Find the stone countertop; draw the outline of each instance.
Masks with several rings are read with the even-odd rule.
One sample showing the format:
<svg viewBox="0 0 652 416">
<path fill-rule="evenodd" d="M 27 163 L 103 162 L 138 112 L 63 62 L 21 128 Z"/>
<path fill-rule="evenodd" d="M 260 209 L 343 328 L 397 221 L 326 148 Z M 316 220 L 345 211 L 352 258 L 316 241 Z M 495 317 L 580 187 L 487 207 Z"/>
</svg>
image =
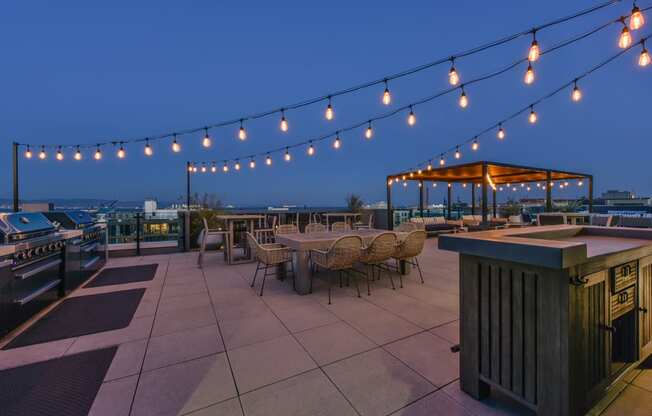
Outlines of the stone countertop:
<svg viewBox="0 0 652 416">
<path fill-rule="evenodd" d="M 598 258 L 628 251 L 639 250 L 645 251 L 644 255 L 652 254 L 652 229 L 619 228 L 564 225 L 554 225 L 522 228 L 516 228 L 440 236 L 438 243 L 440 249 L 455 251 L 459 253 L 558 269 L 564 269 L 598 259 Z"/>
</svg>

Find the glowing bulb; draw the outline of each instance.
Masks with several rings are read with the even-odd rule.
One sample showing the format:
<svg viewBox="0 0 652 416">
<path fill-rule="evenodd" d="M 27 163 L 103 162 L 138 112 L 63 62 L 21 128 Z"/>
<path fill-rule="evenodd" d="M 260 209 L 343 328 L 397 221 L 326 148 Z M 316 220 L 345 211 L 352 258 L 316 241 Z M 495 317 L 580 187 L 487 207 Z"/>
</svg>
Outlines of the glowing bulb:
<svg viewBox="0 0 652 416">
<path fill-rule="evenodd" d="M 31 159 L 33 155 L 31 150 L 29 146 L 28 146 L 26 150 L 24 155 L 26 159 Z"/>
<path fill-rule="evenodd" d="M 540 49 L 538 43 L 534 38 L 529 49 L 528 56 L 528 61 L 533 62 L 539 59 L 540 53 Z"/>
<path fill-rule="evenodd" d="M 371 122 L 369 122 L 368 126 L 365 132 L 365 138 L 367 139 L 371 139 L 373 136 L 373 130 L 371 124 Z"/>
<path fill-rule="evenodd" d="M 195 166 L 193 166 L 192 169 L 193 173 L 197 173 L 198 172 L 198 168 Z"/>
<path fill-rule="evenodd" d="M 455 152 L 454 155 L 455 159 L 460 159 L 461 157 L 461 153 L 459 149 L 459 147 L 457 147 Z"/>
<path fill-rule="evenodd" d="M 621 49 L 625 49 L 632 45 L 632 37 L 630 32 L 628 28 L 626 26 L 622 28 L 621 34 L 619 40 L 618 45 Z"/>
<path fill-rule="evenodd" d="M 440 166 L 444 166 L 445 164 L 446 163 L 444 158 L 443 155 L 440 157 L 439 164 Z"/>
<path fill-rule="evenodd" d="M 462 108 L 466 108 L 468 105 L 468 99 L 463 89 L 459 99 L 459 106 Z"/>
<path fill-rule="evenodd" d="M 452 65 L 449 72 L 448 76 L 448 80 L 450 85 L 453 86 L 457 85 L 460 81 L 460 77 L 456 70 L 456 68 Z"/>
<path fill-rule="evenodd" d="M 206 148 L 207 148 L 211 147 L 212 143 L 212 140 L 209 134 L 207 128 L 205 131 L 205 134 L 202 140 L 202 146 Z"/>
<path fill-rule="evenodd" d="M 117 157 L 121 159 L 125 158 L 126 154 L 126 153 L 123 146 L 121 145 L 117 153 Z"/>
<path fill-rule="evenodd" d="M 429 161 L 427 166 L 427 170 L 429 171 L 432 170 L 432 161 Z"/>
<path fill-rule="evenodd" d="M 240 161 L 236 161 L 236 162 L 234 166 L 235 170 L 238 171 L 240 170 L 241 166 L 239 162 Z"/>
<path fill-rule="evenodd" d="M 407 119 L 407 122 L 409 126 L 414 126 L 416 123 L 416 117 L 412 109 L 413 108 L 410 108 L 410 112 Z"/>
<path fill-rule="evenodd" d="M 647 66 L 651 63 L 651 59 L 647 49 L 644 46 L 643 48 L 640 55 L 639 56 L 638 65 L 642 67 L 646 67 Z"/>
<path fill-rule="evenodd" d="M 247 133 L 243 125 L 243 121 L 241 119 L 240 124 L 240 126 L 238 134 L 238 138 L 241 140 L 246 140 L 247 138 Z"/>
<path fill-rule="evenodd" d="M 630 20 L 630 29 L 635 30 L 639 29 L 640 28 L 644 25 L 645 21 L 645 19 L 640 9 L 636 6 L 634 6 L 631 13 Z"/>
<path fill-rule="evenodd" d="M 315 153 L 315 149 L 311 143 L 307 151 L 307 152 L 309 156 L 313 156 Z"/>
<path fill-rule="evenodd" d="M 280 123 L 280 130 L 283 132 L 287 132 L 289 129 L 289 124 L 286 118 L 285 117 L 283 109 L 281 112 L 282 115 Z"/>
<path fill-rule="evenodd" d="M 271 166 L 272 164 L 272 160 L 270 155 L 267 155 L 266 158 L 266 165 Z"/>
<path fill-rule="evenodd" d="M 252 169 L 254 169 L 256 165 L 256 163 L 254 159 L 252 158 L 249 163 L 249 167 Z"/>
<path fill-rule="evenodd" d="M 172 148 L 173 152 L 177 153 L 181 151 L 181 145 L 177 142 L 176 137 L 175 137 L 172 144 Z"/>
<path fill-rule="evenodd" d="M 528 118 L 529 122 L 532 124 L 536 123 L 537 121 L 538 116 L 537 115 L 533 108 L 532 108 Z"/>
<path fill-rule="evenodd" d="M 474 140 L 471 147 L 473 151 L 477 151 L 479 148 L 479 143 L 477 139 L 474 139 Z"/>
<path fill-rule="evenodd" d="M 99 147 L 96 150 L 95 154 L 94 152 L 94 159 L 99 161 L 100 160 L 102 159 L 102 155 L 101 150 Z"/>
<path fill-rule="evenodd" d="M 571 97 L 574 102 L 578 102 L 580 101 L 582 97 L 582 93 L 578 86 L 575 84 L 573 89 Z"/>
<path fill-rule="evenodd" d="M 217 172 L 217 168 L 215 162 L 213 162 L 211 166 L 211 171 L 212 173 L 216 173 Z"/>
<path fill-rule="evenodd" d="M 506 136 L 506 134 L 504 129 L 501 124 L 500 126 L 499 124 L 499 128 L 497 133 L 497 137 L 498 139 L 503 140 Z"/>
<path fill-rule="evenodd" d="M 144 152 L 146 156 L 151 157 L 153 154 L 153 150 L 149 143 L 150 142 L 147 142 L 144 149 Z"/>
<path fill-rule="evenodd" d="M 385 81 L 385 89 L 382 96 L 382 103 L 387 106 L 391 104 L 391 96 L 390 92 L 388 88 L 387 81 Z"/>
<path fill-rule="evenodd" d="M 331 101 L 331 99 L 329 96 L 329 102 L 326 109 L 325 114 L 325 118 L 330 121 L 331 120 L 333 120 L 334 116 L 334 112 Z"/>
<path fill-rule="evenodd" d="M 437 187 L 437 183 L 435 182 L 433 182 L 432 186 L 435 187 Z"/>
<path fill-rule="evenodd" d="M 223 168 L 222 169 L 224 173 L 227 173 L 229 170 L 229 168 L 226 162 L 226 160 L 223 165 Z"/>
<path fill-rule="evenodd" d="M 286 148 L 286 150 L 284 156 L 284 160 L 287 162 L 291 161 L 291 154 L 289 153 L 289 149 Z"/>
<path fill-rule="evenodd" d="M 56 159 L 60 161 L 62 161 L 64 158 L 64 156 L 61 150 L 61 148 L 60 147 L 57 151 L 56 155 Z"/>
<path fill-rule="evenodd" d="M 79 148 L 80 147 L 78 147 L 76 152 L 74 156 L 74 159 L 79 161 L 80 160 L 82 159 L 82 154 Z"/>
<path fill-rule="evenodd" d="M 407 182 L 403 182 L 403 187 L 407 187 Z"/>
<path fill-rule="evenodd" d="M 193 168 L 192 165 L 189 164 L 188 167 L 188 172 L 193 172 Z"/>
<path fill-rule="evenodd" d="M 524 79 L 525 84 L 529 85 L 533 83 L 535 79 L 535 76 L 534 71 L 531 65 L 529 63 L 527 70 L 525 74 Z"/>
<path fill-rule="evenodd" d="M 583 181 L 579 180 L 581 181 L 578 181 L 578 186 L 583 186 Z"/>
<path fill-rule="evenodd" d="M 202 173 L 206 173 L 207 169 L 204 163 L 202 163 L 201 170 Z"/>
<path fill-rule="evenodd" d="M 333 143 L 334 150 L 335 149 L 339 149 L 341 146 L 341 141 L 338 135 Z"/>
<path fill-rule="evenodd" d="M 47 158 L 47 155 L 43 146 L 42 145 L 41 151 L 39 153 L 39 159 L 44 160 Z"/>
</svg>

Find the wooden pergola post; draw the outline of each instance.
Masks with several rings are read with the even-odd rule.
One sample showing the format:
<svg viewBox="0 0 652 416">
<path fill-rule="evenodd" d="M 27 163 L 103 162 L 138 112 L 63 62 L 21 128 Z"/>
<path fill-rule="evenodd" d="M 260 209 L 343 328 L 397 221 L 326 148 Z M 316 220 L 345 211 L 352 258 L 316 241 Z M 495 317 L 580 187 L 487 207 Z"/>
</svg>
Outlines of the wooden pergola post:
<svg viewBox="0 0 652 416">
<path fill-rule="evenodd" d="M 589 176 L 588 179 L 588 212 L 591 213 L 593 212 L 593 176 Z"/>
<path fill-rule="evenodd" d="M 393 231 L 393 215 L 392 211 L 391 190 L 391 186 L 389 182 L 390 178 L 386 178 L 386 195 L 387 201 L 386 199 L 387 207 L 387 229 L 391 231 L 392 229 Z"/>
<path fill-rule="evenodd" d="M 419 187 L 419 206 L 420 214 L 421 218 L 423 218 L 424 212 L 424 190 L 423 181 L 421 180 L 420 179 L 418 189 Z"/>
<path fill-rule="evenodd" d="M 488 187 L 488 167 L 486 163 L 483 163 L 482 168 L 482 199 L 481 204 L 482 218 L 482 222 L 485 223 L 487 222 L 488 212 L 487 185 Z"/>
<path fill-rule="evenodd" d="M 475 183 L 471 183 L 471 198 L 472 202 L 471 207 L 471 215 L 475 215 L 476 208 L 475 191 Z"/>
<path fill-rule="evenodd" d="M 452 184 L 448 182 L 447 189 L 447 219 L 452 219 L 451 210 L 452 212 L 452 200 L 451 202 L 452 194 Z"/>
<path fill-rule="evenodd" d="M 546 185 L 545 183 L 546 191 L 546 203 L 545 212 L 552 212 L 552 190 L 551 181 L 552 177 L 551 175 L 551 171 L 547 170 L 549 171 L 546 171 Z"/>
<path fill-rule="evenodd" d="M 496 195 L 497 197 L 496 189 L 494 188 L 493 187 L 492 191 L 493 217 L 494 218 L 498 217 L 497 216 L 497 200 Z"/>
</svg>

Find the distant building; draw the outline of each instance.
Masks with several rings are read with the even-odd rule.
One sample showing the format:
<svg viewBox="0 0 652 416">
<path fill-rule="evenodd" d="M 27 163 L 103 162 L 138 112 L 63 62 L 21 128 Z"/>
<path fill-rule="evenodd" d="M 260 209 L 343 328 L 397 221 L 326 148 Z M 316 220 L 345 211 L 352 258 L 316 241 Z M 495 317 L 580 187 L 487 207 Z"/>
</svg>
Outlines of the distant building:
<svg viewBox="0 0 652 416">
<path fill-rule="evenodd" d="M 178 209 L 158 209 L 158 204 L 157 200 L 153 199 L 148 199 L 144 201 L 144 215 L 146 219 L 169 219 L 169 220 L 178 218 Z"/>
<path fill-rule="evenodd" d="M 606 190 L 608 191 L 603 192 L 601 196 L 601 199 L 608 200 L 616 200 L 629 199 L 633 199 L 635 196 L 632 192 L 628 191 L 610 190 Z"/>
<path fill-rule="evenodd" d="M 22 211 L 31 212 L 45 212 L 50 211 L 54 209 L 54 204 L 52 203 L 22 203 L 21 206 Z"/>
</svg>

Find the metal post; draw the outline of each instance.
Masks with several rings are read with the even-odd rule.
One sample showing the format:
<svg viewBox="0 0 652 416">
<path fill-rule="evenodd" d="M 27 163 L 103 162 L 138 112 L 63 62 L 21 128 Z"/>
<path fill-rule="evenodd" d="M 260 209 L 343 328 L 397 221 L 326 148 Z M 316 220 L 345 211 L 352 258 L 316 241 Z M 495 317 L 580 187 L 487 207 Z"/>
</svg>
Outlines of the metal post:
<svg viewBox="0 0 652 416">
<path fill-rule="evenodd" d="M 593 213 L 593 191 L 594 193 L 593 186 L 593 176 L 589 176 L 588 179 L 588 209 L 589 213 Z"/>
<path fill-rule="evenodd" d="M 497 214 L 497 201 L 496 194 L 497 196 L 496 190 L 494 187 L 492 190 L 492 194 L 493 200 L 492 198 L 493 206 L 493 217 L 496 218 Z"/>
<path fill-rule="evenodd" d="M 191 174 L 191 168 L 192 166 L 190 161 L 188 161 L 187 164 L 186 168 L 187 178 L 186 190 L 187 196 L 186 201 L 187 199 L 187 210 L 190 211 L 191 199 L 190 195 L 191 189 L 191 178 L 190 180 Z"/>
<path fill-rule="evenodd" d="M 451 202 L 452 194 L 452 184 L 448 182 L 447 193 L 447 219 L 452 219 L 452 200 Z"/>
<path fill-rule="evenodd" d="M 476 208 L 475 193 L 475 184 L 473 183 L 471 183 L 471 215 L 475 215 Z"/>
<path fill-rule="evenodd" d="M 551 191 L 552 193 L 551 178 L 551 171 L 546 171 L 546 182 L 545 186 L 546 190 L 546 205 L 545 212 L 552 212 L 552 198 Z"/>
<path fill-rule="evenodd" d="M 419 181 L 419 205 L 420 215 L 422 219 L 424 215 L 424 193 L 423 180 Z"/>
<path fill-rule="evenodd" d="M 487 222 L 488 212 L 488 197 L 487 193 L 488 189 L 487 190 L 488 184 L 488 167 L 486 163 L 482 165 L 482 198 L 481 202 L 482 222 L 485 223 Z"/>
<path fill-rule="evenodd" d="M 13 188 L 13 212 L 19 212 L 19 184 L 18 179 L 19 181 L 18 174 L 18 154 L 19 144 L 16 142 L 12 142 L 12 166 Z"/>
<path fill-rule="evenodd" d="M 386 195 L 387 201 L 386 199 L 387 205 L 387 229 L 391 231 L 392 229 L 393 231 L 393 215 L 392 211 L 391 190 L 391 186 L 389 183 L 390 178 L 388 177 L 386 180 Z"/>
</svg>

